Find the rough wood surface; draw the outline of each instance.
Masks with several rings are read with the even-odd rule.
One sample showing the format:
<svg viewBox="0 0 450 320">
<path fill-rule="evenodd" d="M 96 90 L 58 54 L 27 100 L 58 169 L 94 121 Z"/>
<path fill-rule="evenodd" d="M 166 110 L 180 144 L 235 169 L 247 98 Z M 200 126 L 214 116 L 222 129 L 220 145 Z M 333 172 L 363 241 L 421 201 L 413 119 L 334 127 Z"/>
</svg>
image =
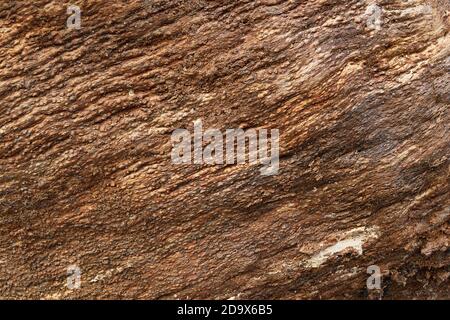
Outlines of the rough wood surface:
<svg viewBox="0 0 450 320">
<path fill-rule="evenodd" d="M 0 298 L 97 298 L 206 299 L 417 298 L 450 298 L 449 209 L 450 2 L 446 0 L 393 0 L 367 1 L 345 0 L 260 0 L 74 1 L 82 10 L 80 31 L 66 28 L 68 2 L 44 0 L 28 1 L 0 0 Z M 178 128 L 191 128 L 197 118 L 208 128 L 276 128 L 280 130 L 280 174 L 262 177 L 256 165 L 173 165 L 170 159 L 172 131 Z M 370 291 L 366 289 L 367 266 L 378 265 L 383 273 L 381 290 Z M 76 264 L 81 270 L 81 288 L 74 290 L 66 288 L 67 266 Z M 367 8 L 376 3 L 382 11 L 379 28 L 368 25 Z"/>
</svg>

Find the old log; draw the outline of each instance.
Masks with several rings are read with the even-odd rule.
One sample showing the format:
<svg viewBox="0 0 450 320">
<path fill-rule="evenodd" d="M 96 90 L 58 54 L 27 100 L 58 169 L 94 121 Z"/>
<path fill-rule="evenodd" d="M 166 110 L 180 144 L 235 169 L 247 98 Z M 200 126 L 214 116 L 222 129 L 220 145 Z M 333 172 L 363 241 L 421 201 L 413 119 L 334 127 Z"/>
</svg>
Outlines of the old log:
<svg viewBox="0 0 450 320">
<path fill-rule="evenodd" d="M 448 299 L 450 266 L 449 243 L 450 59 L 449 0 L 341 0 L 186 0 L 74 1 L 70 4 L 52 0 L 21 1 L 3 0 L 0 9 L 0 298 L 19 298 L 258 299 L 405 298 Z M 194 122 L 201 119 L 204 129 L 279 129 L 279 169 L 277 174 L 262 175 L 258 164 L 172 163 L 172 133 L 177 129 L 193 130 Z"/>
</svg>

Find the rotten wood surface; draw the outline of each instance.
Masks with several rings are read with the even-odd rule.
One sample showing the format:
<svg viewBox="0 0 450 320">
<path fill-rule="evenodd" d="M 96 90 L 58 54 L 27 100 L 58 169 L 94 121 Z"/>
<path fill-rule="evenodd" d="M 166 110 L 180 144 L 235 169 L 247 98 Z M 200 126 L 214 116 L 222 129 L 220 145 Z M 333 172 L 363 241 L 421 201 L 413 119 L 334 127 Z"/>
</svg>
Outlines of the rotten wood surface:
<svg viewBox="0 0 450 320">
<path fill-rule="evenodd" d="M 81 8 L 81 29 L 67 29 L 67 3 L 46 0 L 30 1 L 0 0 L 0 298 L 21 298 L 256 299 L 406 298 L 449 299 L 449 221 L 450 25 L 448 0 L 395 0 L 365 1 L 348 0 L 114 1 L 98 0 L 73 2 Z M 256 165 L 174 165 L 170 159 L 172 131 L 179 128 L 191 128 L 197 118 L 210 128 L 275 128 L 280 130 L 280 174 L 262 177 Z M 383 273 L 381 290 L 367 290 L 368 266 L 378 265 Z M 66 287 L 67 266 L 80 266 L 82 286 L 74 291 Z M 378 25 L 369 25 L 367 8 L 375 3 L 382 10 Z"/>
</svg>

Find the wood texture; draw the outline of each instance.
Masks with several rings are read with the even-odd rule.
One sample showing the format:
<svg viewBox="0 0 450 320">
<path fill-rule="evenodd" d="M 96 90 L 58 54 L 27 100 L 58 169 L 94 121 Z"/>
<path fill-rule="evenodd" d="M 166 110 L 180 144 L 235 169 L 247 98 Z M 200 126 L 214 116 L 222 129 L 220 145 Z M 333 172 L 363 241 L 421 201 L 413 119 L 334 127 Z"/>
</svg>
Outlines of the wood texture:
<svg viewBox="0 0 450 320">
<path fill-rule="evenodd" d="M 125 1 L 74 1 L 82 10 L 80 31 L 66 28 L 68 2 L 55 1 L 0 1 L 0 298 L 42 298 L 237 299 L 426 298 L 450 299 L 449 210 L 450 1 L 446 0 L 383 0 L 376 2 L 382 12 L 379 30 L 368 25 L 367 9 L 374 1 L 337 0 Z M 173 165 L 170 158 L 172 130 L 191 127 L 200 118 L 206 128 L 275 128 L 280 130 L 280 175 L 262 177 L 256 165 Z M 366 290 L 367 268 L 377 264 L 383 272 L 382 290 Z M 81 268 L 81 289 L 71 290 L 66 287 L 67 266 L 75 264 Z"/>
</svg>

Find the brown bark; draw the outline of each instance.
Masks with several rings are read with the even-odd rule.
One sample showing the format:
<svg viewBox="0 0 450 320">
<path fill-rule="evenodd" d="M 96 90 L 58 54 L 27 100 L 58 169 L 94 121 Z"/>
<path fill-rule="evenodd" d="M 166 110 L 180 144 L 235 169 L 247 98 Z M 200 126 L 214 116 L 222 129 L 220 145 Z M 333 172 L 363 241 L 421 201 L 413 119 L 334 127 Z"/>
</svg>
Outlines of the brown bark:
<svg viewBox="0 0 450 320">
<path fill-rule="evenodd" d="M 380 29 L 367 26 L 367 7 L 374 2 L 350 0 L 112 1 L 74 1 L 82 10 L 80 31 L 66 28 L 67 4 L 59 1 L 20 1 L 0 0 L 0 298 L 149 298 L 153 299 L 238 298 L 306 299 L 317 298 L 449 298 L 449 190 L 450 50 L 448 0 L 384 0 L 376 2 L 382 10 Z M 205 128 L 276 128 L 280 130 L 280 174 L 264 177 L 254 165 L 173 165 L 170 159 L 172 131 L 178 128 L 191 128 L 195 119 L 202 119 Z M 367 268 L 377 264 L 383 272 L 382 291 L 366 290 Z M 66 289 L 67 266 L 76 264 L 82 269 L 80 290 Z"/>
</svg>

